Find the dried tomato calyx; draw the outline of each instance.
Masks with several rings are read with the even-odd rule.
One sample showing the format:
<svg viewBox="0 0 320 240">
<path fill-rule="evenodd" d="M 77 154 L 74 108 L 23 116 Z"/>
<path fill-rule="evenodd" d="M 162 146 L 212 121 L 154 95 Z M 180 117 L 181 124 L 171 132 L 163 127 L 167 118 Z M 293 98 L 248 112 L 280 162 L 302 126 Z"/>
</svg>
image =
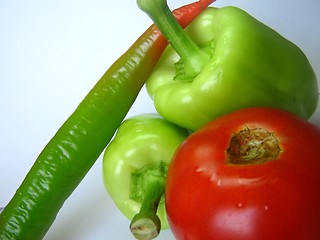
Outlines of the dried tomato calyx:
<svg viewBox="0 0 320 240">
<path fill-rule="evenodd" d="M 228 161 L 229 164 L 243 165 L 248 164 L 261 164 L 273 160 L 277 159 L 281 151 L 278 140 L 273 133 L 263 128 L 246 128 L 236 133 L 231 137 L 227 151 Z"/>
</svg>

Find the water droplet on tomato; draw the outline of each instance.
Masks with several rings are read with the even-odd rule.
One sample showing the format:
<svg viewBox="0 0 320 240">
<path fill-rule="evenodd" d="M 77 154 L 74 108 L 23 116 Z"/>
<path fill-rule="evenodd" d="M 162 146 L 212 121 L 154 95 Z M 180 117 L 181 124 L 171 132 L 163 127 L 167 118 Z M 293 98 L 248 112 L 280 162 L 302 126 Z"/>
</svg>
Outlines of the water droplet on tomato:
<svg viewBox="0 0 320 240">
<path fill-rule="evenodd" d="M 220 178 L 217 182 L 217 185 L 220 186 L 222 185 L 221 179 Z"/>
<path fill-rule="evenodd" d="M 244 203 L 240 202 L 236 204 L 237 208 L 242 208 L 246 205 Z"/>
</svg>

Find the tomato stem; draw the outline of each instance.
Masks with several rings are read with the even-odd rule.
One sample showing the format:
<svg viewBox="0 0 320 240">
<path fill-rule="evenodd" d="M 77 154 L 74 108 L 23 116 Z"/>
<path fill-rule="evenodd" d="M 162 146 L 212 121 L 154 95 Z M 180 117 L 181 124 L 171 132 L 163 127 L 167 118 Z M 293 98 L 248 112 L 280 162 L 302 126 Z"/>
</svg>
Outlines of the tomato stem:
<svg viewBox="0 0 320 240">
<path fill-rule="evenodd" d="M 257 164 L 261 164 L 272 160 L 277 159 L 281 151 L 278 140 L 273 133 L 263 128 L 245 128 L 231 137 L 227 151 L 228 159 L 228 163 L 236 165 Z"/>
<path fill-rule="evenodd" d="M 137 0 L 138 5 L 141 10 L 147 13 L 161 32 L 169 42 L 170 44 L 176 51 L 181 58 L 184 65 L 184 71 L 188 78 L 193 78 L 198 75 L 209 60 L 211 56 L 200 48 L 184 31 L 175 18 L 169 8 L 166 0 Z"/>
<path fill-rule="evenodd" d="M 156 176 L 155 175 L 153 179 L 149 179 L 146 187 L 145 196 L 139 213 L 135 215 L 130 224 L 130 229 L 133 234 L 137 239 L 144 240 L 151 239 L 155 238 L 159 234 L 161 227 L 161 223 L 159 218 L 156 213 L 158 208 L 159 203 L 164 192 L 165 180 L 164 178 Z"/>
</svg>

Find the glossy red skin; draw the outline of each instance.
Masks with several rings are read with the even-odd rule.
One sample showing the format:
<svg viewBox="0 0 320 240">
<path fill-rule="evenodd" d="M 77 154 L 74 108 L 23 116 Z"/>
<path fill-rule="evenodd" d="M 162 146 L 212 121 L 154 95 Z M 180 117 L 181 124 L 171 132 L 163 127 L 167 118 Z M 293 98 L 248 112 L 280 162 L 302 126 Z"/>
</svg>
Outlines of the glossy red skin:
<svg viewBox="0 0 320 240">
<path fill-rule="evenodd" d="M 235 112 L 217 119 L 191 135 L 177 152 L 170 166 L 167 179 L 166 194 L 166 201 L 167 213 L 173 234 L 177 239 L 200 240 L 208 239 L 227 240 L 273 240 L 294 239 L 313 240 L 320 239 L 320 131 L 318 127 L 280 110 L 265 108 L 251 108 Z M 262 164 L 246 165 L 238 166 L 226 164 L 226 151 L 231 135 L 247 127 L 251 128 L 262 127 L 272 132 L 280 142 L 282 152 L 278 159 Z"/>
</svg>

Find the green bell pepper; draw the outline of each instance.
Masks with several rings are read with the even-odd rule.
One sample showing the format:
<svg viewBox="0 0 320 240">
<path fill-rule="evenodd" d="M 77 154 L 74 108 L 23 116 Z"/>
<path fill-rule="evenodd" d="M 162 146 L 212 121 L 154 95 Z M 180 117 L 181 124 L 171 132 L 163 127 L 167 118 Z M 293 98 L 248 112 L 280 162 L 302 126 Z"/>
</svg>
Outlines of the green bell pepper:
<svg viewBox="0 0 320 240">
<path fill-rule="evenodd" d="M 181 128 L 154 114 L 144 114 L 127 119 L 121 124 L 115 137 L 105 151 L 103 159 L 103 176 L 106 189 L 113 200 L 122 213 L 128 218 L 132 220 L 131 225 L 131 232 L 139 239 L 150 239 L 158 235 L 161 224 L 164 229 L 169 226 L 167 221 L 163 195 L 168 166 L 174 153 L 177 148 L 187 137 L 189 133 L 187 130 Z"/>
<path fill-rule="evenodd" d="M 169 11 L 165 0 L 150 1 L 146 0 L 140 0 L 142 8 L 152 19 L 172 45 L 168 46 L 146 84 L 148 92 L 152 99 L 159 114 L 170 121 L 191 130 L 196 130 L 212 119 L 227 113 L 241 108 L 253 106 L 266 106 L 275 107 L 287 110 L 305 119 L 309 118 L 314 112 L 317 106 L 319 93 L 315 74 L 305 54 L 294 44 L 244 11 L 236 7 L 208 8 L 184 31 L 178 27 L 173 18 L 168 17 Z"/>
</svg>

